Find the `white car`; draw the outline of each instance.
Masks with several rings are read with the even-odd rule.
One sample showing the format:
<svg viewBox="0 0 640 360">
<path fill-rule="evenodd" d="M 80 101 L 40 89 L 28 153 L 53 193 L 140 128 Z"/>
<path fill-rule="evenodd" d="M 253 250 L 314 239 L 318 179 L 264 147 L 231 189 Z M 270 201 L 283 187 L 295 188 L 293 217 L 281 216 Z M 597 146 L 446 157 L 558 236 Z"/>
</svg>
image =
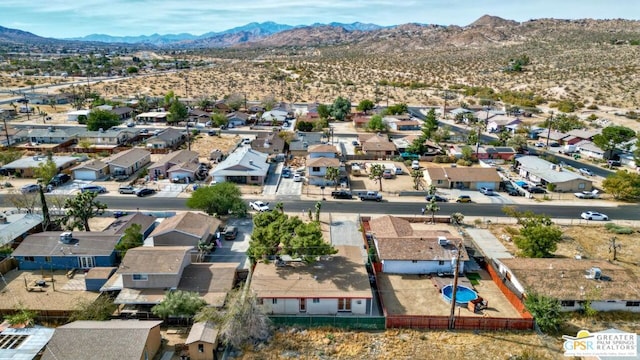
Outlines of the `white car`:
<svg viewBox="0 0 640 360">
<path fill-rule="evenodd" d="M 267 203 L 260 201 L 255 201 L 249 203 L 250 208 L 256 211 L 261 212 L 269 211 L 270 210 L 269 205 L 269 203 Z"/>
<path fill-rule="evenodd" d="M 418 160 L 413 160 L 411 166 L 411 168 L 415 170 L 419 170 L 420 168 L 420 164 Z"/>
<path fill-rule="evenodd" d="M 293 181 L 296 182 L 302 182 L 303 178 L 302 178 L 301 174 L 297 173 L 295 173 L 293 177 Z"/>
<path fill-rule="evenodd" d="M 604 221 L 608 221 L 609 219 L 607 215 L 593 211 L 586 211 L 581 214 L 581 218 L 587 220 Z"/>
<path fill-rule="evenodd" d="M 580 174 L 588 176 L 593 176 L 593 173 L 588 169 L 584 168 L 580 168 L 579 171 Z"/>
</svg>

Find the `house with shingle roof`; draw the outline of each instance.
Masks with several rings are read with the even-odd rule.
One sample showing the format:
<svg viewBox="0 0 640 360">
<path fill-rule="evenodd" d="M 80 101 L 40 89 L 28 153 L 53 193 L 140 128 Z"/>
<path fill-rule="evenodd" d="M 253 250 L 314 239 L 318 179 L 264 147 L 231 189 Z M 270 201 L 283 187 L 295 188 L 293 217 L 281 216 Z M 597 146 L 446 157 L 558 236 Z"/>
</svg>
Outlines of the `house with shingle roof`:
<svg viewBox="0 0 640 360">
<path fill-rule="evenodd" d="M 133 113 L 134 109 L 130 107 L 126 106 L 122 106 L 118 107 L 115 107 L 108 111 L 118 116 L 118 118 L 122 121 L 132 118 Z"/>
<path fill-rule="evenodd" d="M 139 320 L 111 320 L 107 321 L 77 321 L 57 327 L 48 343 L 42 356 L 42 360 L 82 360 L 98 358 L 104 360 L 130 360 L 153 359 L 160 349 L 162 342 L 160 327 L 163 321 Z"/>
<path fill-rule="evenodd" d="M 571 136 L 566 133 L 555 130 L 543 129 L 543 130 L 537 133 L 538 140 L 544 142 L 548 139 L 550 143 L 555 142 L 556 142 L 561 145 L 565 144 L 564 143 L 564 139 L 568 138 Z"/>
<path fill-rule="evenodd" d="M 244 146 L 237 149 L 215 167 L 209 173 L 213 179 L 218 182 L 226 182 L 226 181 L 243 184 L 250 184 L 263 185 L 266 179 L 269 168 L 268 155 L 254 150 L 247 146 Z"/>
<path fill-rule="evenodd" d="M 183 131 L 172 128 L 169 128 L 151 137 L 146 140 L 146 147 L 154 149 L 175 149 L 184 143 L 187 139 L 187 135 Z"/>
<path fill-rule="evenodd" d="M 425 180 L 428 185 L 434 185 L 439 188 L 448 188 L 446 189 L 461 188 L 475 190 L 479 190 L 481 187 L 485 187 L 498 190 L 501 179 L 496 168 L 463 167 L 428 167 L 423 171 Z"/>
<path fill-rule="evenodd" d="M 93 148 L 111 148 L 124 145 L 126 144 L 138 136 L 139 131 L 137 129 L 123 128 L 112 128 L 110 129 L 100 129 L 96 131 L 91 131 L 84 129 L 75 133 L 79 143 L 84 142 L 90 143 Z M 75 145 L 81 149 L 80 145 Z"/>
<path fill-rule="evenodd" d="M 562 166 L 554 164 L 536 156 L 523 156 L 516 159 L 516 165 L 519 175 L 534 182 L 541 183 L 544 187 L 547 184 L 553 184 L 555 191 L 562 192 L 572 192 L 591 191 L 593 185 L 591 180 L 575 172 L 563 168 Z"/>
<path fill-rule="evenodd" d="M 251 143 L 251 148 L 256 151 L 263 153 L 272 155 L 284 153 L 285 147 L 285 142 L 283 138 L 279 136 L 279 132 L 271 132 L 267 133 L 258 133 L 256 138 Z"/>
<path fill-rule="evenodd" d="M 577 149 L 583 157 L 599 159 L 604 159 L 605 151 L 603 150 L 591 141 L 583 140 L 575 144 Z"/>
<path fill-rule="evenodd" d="M 199 243 L 209 243 L 215 238 L 216 234 L 222 223 L 219 219 L 204 214 L 192 212 L 184 212 L 172 217 L 166 218 L 157 225 L 149 237 L 153 238 L 153 246 L 190 246 L 197 247 Z"/>
<path fill-rule="evenodd" d="M 81 163 L 70 170 L 73 172 L 73 178 L 79 180 L 95 180 L 100 179 L 106 177 L 109 173 L 109 165 L 100 160 L 96 159 L 93 159 L 88 161 Z"/>
<path fill-rule="evenodd" d="M 157 161 L 155 162 L 148 168 L 149 174 L 153 179 L 170 178 L 169 169 L 177 165 L 192 163 L 199 164 L 199 154 L 195 152 L 187 150 L 176 150 L 165 155 Z"/>
<path fill-rule="evenodd" d="M 72 232 L 50 231 L 28 235 L 14 251 L 12 255 L 18 262 L 20 270 L 30 270 L 51 269 L 56 270 L 89 269 L 95 267 L 105 267 L 116 266 L 117 260 L 115 247 L 123 235 L 106 232 Z"/>
<path fill-rule="evenodd" d="M 495 260 L 499 272 L 509 284 L 508 288 L 514 290 L 515 295 L 521 298 L 529 292 L 534 292 L 546 295 L 559 300 L 563 311 L 577 311 L 584 310 L 587 302 L 591 308 L 597 311 L 619 311 L 640 312 L 640 283 L 634 273 L 623 267 L 604 260 L 577 259 L 567 258 L 515 258 L 513 259 L 499 259 Z"/>
<path fill-rule="evenodd" d="M 359 134 L 359 141 L 362 147 L 362 151 L 366 154 L 374 156 L 377 158 L 388 158 L 397 155 L 397 149 L 394 143 L 390 141 L 387 135 L 383 134 Z"/>
<path fill-rule="evenodd" d="M 144 214 L 140 212 L 135 212 L 135 213 L 119 217 L 112 222 L 108 227 L 103 230 L 104 233 L 109 232 L 114 234 L 123 235 L 128 228 L 132 225 L 135 224 L 140 226 L 140 231 L 144 239 L 148 237 L 155 227 L 156 223 L 156 217 L 151 215 Z"/>
<path fill-rule="evenodd" d="M 444 224 L 436 226 L 419 223 L 412 223 L 405 219 L 388 215 L 369 220 L 370 231 L 375 245 L 376 254 L 382 265 L 382 271 L 386 273 L 401 274 L 436 274 L 440 273 L 449 274 L 453 273 L 455 264 L 452 260 L 460 254 L 459 272 L 464 273 L 464 262 L 470 259 L 464 247 L 462 239 L 454 233 L 454 228 Z"/>
<path fill-rule="evenodd" d="M 334 246 L 339 252 L 334 255 L 321 257 L 319 261 L 312 264 L 294 261 L 281 263 L 272 261 L 268 263 L 261 262 L 257 263 L 253 272 L 250 285 L 251 289 L 256 295 L 261 306 L 266 313 L 277 314 L 338 315 L 342 316 L 357 315 L 371 315 L 372 292 L 363 258 L 361 246 Z"/>
<path fill-rule="evenodd" d="M 120 175 L 131 175 L 151 162 L 151 154 L 149 151 L 139 148 L 132 148 L 112 155 L 102 160 L 104 163 L 108 164 L 110 174 L 115 176 Z"/>
</svg>

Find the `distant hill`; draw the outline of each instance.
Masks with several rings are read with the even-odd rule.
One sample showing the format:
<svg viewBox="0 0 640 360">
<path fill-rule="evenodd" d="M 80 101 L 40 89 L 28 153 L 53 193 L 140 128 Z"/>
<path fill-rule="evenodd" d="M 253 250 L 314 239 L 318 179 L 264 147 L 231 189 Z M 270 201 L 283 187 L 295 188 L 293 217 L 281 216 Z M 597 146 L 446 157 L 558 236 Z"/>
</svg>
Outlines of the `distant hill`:
<svg viewBox="0 0 640 360">
<path fill-rule="evenodd" d="M 49 39 L 38 36 L 29 32 L 24 31 L 16 29 L 7 28 L 0 26 L 0 43 L 8 43 L 23 44 L 32 42 L 53 41 L 57 41 L 54 39 Z"/>
</svg>

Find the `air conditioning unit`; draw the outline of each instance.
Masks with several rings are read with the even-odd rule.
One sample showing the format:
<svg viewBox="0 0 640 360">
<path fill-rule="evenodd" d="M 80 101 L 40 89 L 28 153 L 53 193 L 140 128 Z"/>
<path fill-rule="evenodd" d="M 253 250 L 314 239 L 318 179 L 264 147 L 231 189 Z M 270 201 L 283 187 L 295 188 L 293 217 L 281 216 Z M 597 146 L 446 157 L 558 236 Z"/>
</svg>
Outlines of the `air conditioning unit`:
<svg viewBox="0 0 640 360">
<path fill-rule="evenodd" d="M 448 239 L 444 236 L 438 236 L 438 244 L 441 246 L 445 246 L 449 244 L 449 243 Z"/>
</svg>

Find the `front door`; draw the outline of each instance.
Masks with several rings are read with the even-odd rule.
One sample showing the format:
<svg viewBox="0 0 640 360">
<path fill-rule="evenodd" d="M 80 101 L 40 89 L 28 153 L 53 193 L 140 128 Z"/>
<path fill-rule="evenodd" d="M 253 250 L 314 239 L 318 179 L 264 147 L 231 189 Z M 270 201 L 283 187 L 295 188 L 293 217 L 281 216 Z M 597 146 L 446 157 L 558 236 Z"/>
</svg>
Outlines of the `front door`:
<svg viewBox="0 0 640 360">
<path fill-rule="evenodd" d="M 300 298 L 299 301 L 299 312 L 306 312 L 306 299 L 302 298 Z"/>
<path fill-rule="evenodd" d="M 82 257 L 78 257 L 78 259 L 79 267 L 83 269 L 89 268 L 93 268 L 95 266 L 94 259 L 93 257 L 87 256 L 80 256 Z"/>
<path fill-rule="evenodd" d="M 338 301 L 338 312 L 350 312 L 351 310 L 351 299 L 349 298 L 339 298 Z"/>
</svg>

